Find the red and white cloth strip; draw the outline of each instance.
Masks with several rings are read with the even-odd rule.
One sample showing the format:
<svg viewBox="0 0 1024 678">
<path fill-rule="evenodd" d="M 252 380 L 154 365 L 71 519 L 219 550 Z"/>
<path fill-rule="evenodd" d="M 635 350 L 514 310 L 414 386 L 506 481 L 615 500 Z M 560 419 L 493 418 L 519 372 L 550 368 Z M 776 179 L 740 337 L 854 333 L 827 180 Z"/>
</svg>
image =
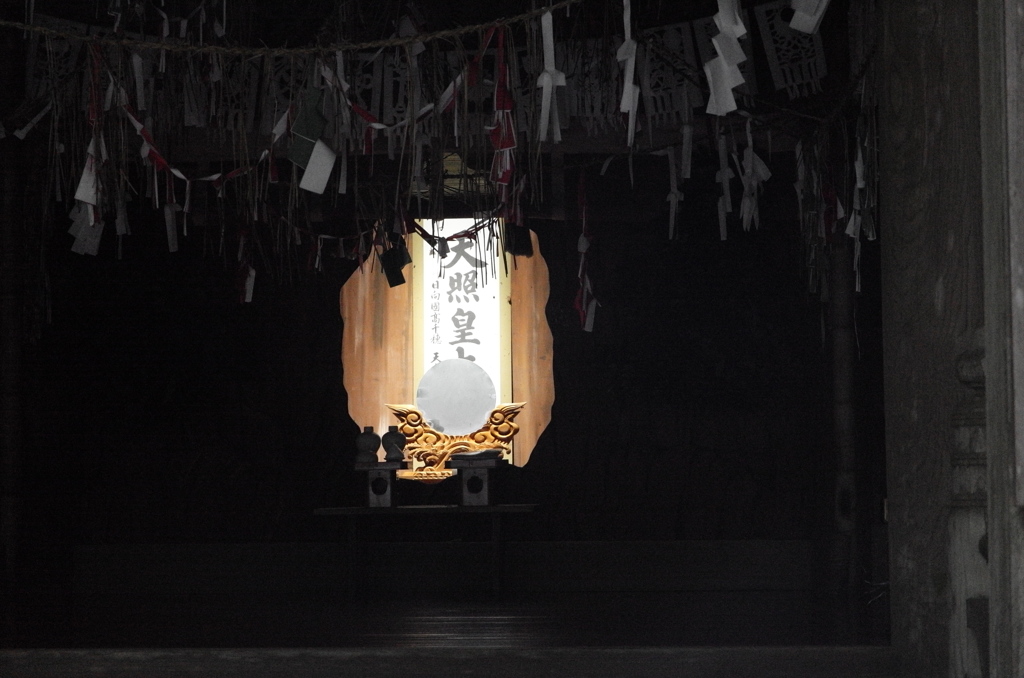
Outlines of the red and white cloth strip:
<svg viewBox="0 0 1024 678">
<path fill-rule="evenodd" d="M 219 192 L 226 181 L 251 172 L 255 166 L 243 166 L 226 173 L 217 173 L 192 180 L 179 170 L 170 165 L 157 148 L 150 132 L 138 118 L 127 101 L 122 89 L 122 102 L 121 107 L 143 142 L 139 152 L 141 156 L 150 160 L 157 171 L 167 171 L 174 176 L 186 182 L 186 193 L 183 211 L 188 213 L 190 208 L 191 188 L 192 181 L 209 181 Z M 263 150 L 256 164 L 257 166 L 268 158 L 272 147 L 287 129 L 292 111 L 290 107 L 281 117 L 274 129 L 272 136 L 271 147 Z M 276 181 L 276 173 L 271 162 L 271 181 Z M 173 188 L 167 195 L 173 196 Z M 172 197 L 171 202 L 175 202 Z"/>
<path fill-rule="evenodd" d="M 443 112 L 450 112 L 454 109 L 458 94 L 461 90 L 463 83 L 468 80 L 468 85 L 471 87 L 476 84 L 478 78 L 480 65 L 496 29 L 492 26 L 486 33 L 477 54 L 471 60 L 441 94 L 435 108 Z"/>
<path fill-rule="evenodd" d="M 593 288 L 587 270 L 587 256 L 592 240 L 587 221 L 587 204 L 585 190 L 585 173 L 581 172 L 578 191 L 579 209 L 582 225 L 582 230 L 578 242 L 578 251 L 580 255 L 578 277 L 580 286 L 576 296 L 574 305 L 579 314 L 582 330 L 589 332 L 593 330 L 596 308 L 600 305 L 593 293 Z"/>
<path fill-rule="evenodd" d="M 514 106 L 512 94 L 508 84 L 508 69 L 505 57 L 505 34 L 506 28 L 499 30 L 496 49 L 497 53 L 494 98 L 494 115 L 493 126 L 488 128 L 491 143 L 495 151 L 492 162 L 490 180 L 497 185 L 500 202 L 507 203 L 509 199 L 509 189 L 515 168 L 514 150 L 517 144 L 514 121 L 512 113 Z"/>
<path fill-rule="evenodd" d="M 154 176 L 161 171 L 167 171 L 165 189 L 166 203 L 163 208 L 167 233 L 169 251 L 176 252 L 178 248 L 176 214 L 179 210 L 184 214 L 182 224 L 184 236 L 188 234 L 188 217 L 191 207 L 191 190 L 193 181 L 202 181 L 211 182 L 221 196 L 222 188 L 226 181 L 251 172 L 256 167 L 248 166 L 237 168 L 227 173 L 217 173 L 192 180 L 180 170 L 171 166 L 157 148 L 151 133 L 140 120 L 127 102 L 127 96 L 122 87 L 120 91 L 120 106 L 143 142 L 140 148 L 140 155 L 152 163 L 154 170 Z M 291 109 L 289 107 L 275 126 L 270 147 L 262 152 L 256 166 L 271 156 L 272 145 L 284 134 L 290 121 Z M 173 176 L 186 182 L 184 205 L 178 205 L 174 190 Z M 250 268 L 245 301 L 251 301 L 252 282 L 255 276 L 255 269 Z M 276 169 L 271 161 L 269 176 L 270 181 L 276 181 Z M 158 208 L 159 204 L 158 191 L 154 191 L 154 200 Z"/>
</svg>

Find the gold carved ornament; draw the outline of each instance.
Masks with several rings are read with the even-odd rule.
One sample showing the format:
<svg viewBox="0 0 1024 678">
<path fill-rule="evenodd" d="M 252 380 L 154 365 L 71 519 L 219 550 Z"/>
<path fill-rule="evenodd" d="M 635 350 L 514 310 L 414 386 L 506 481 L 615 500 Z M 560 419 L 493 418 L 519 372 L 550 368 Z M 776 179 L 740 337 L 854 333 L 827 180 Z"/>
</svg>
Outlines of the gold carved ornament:
<svg viewBox="0 0 1024 678">
<path fill-rule="evenodd" d="M 429 426 L 421 412 L 413 405 L 386 405 L 395 415 L 399 421 L 398 429 L 406 438 L 405 456 L 410 468 L 397 471 L 399 477 L 426 481 L 443 479 L 454 475 L 455 470 L 444 468 L 448 460 L 453 454 L 499 449 L 506 460 L 511 458 L 511 441 L 520 428 L 514 420 L 526 403 L 502 404 L 492 410 L 485 424 L 475 432 L 463 435 L 451 436 L 435 430 Z"/>
</svg>

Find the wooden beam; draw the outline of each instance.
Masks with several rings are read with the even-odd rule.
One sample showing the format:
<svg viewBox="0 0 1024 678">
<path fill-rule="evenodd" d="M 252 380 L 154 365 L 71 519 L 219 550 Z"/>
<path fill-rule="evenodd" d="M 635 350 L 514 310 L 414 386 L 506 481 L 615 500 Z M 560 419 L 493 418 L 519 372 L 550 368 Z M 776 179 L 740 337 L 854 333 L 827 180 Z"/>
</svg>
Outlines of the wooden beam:
<svg viewBox="0 0 1024 678">
<path fill-rule="evenodd" d="M 1024 81 L 1024 20 L 1018 0 L 995 1 L 979 0 L 979 64 L 984 238 L 986 385 L 987 410 L 986 431 L 988 454 L 988 523 L 990 671 L 992 678 L 1015 678 L 1024 672 L 1024 576 L 1024 525 L 1020 508 L 1024 502 L 1024 338 L 1024 232 L 1020 231 L 1024 218 Z"/>
</svg>

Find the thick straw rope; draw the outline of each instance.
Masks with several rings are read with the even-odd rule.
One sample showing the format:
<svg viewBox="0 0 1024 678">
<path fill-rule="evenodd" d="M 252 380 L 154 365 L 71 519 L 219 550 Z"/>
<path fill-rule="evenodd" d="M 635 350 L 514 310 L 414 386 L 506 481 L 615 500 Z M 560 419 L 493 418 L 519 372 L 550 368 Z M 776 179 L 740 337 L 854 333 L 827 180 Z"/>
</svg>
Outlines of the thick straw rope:
<svg viewBox="0 0 1024 678">
<path fill-rule="evenodd" d="M 351 44 L 338 44 L 292 48 L 251 48 L 214 45 L 197 46 L 174 42 L 149 41 L 107 36 L 90 36 L 12 21 L 0 20 L 0 28 L 8 28 L 36 33 L 46 36 L 55 37 L 145 49 L 159 49 L 174 52 L 197 54 L 219 54 L 241 56 L 271 56 L 304 55 L 327 52 L 367 50 L 406 45 L 454 37 L 494 27 L 510 25 L 527 21 L 545 13 L 577 4 L 583 0 L 562 0 L 552 5 L 521 14 L 475 25 L 459 27 L 415 36 L 401 37 Z"/>
</svg>

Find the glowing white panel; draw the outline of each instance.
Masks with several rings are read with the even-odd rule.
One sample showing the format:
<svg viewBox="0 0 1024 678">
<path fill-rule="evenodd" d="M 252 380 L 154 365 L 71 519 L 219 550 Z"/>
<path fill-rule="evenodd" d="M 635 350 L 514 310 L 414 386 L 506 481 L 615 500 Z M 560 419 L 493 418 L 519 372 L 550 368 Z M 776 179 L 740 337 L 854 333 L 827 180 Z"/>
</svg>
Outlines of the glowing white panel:
<svg viewBox="0 0 1024 678">
<path fill-rule="evenodd" d="M 508 402 L 511 395 L 511 357 L 509 340 L 507 278 L 497 244 L 485 230 L 476 236 L 447 240 L 447 255 L 443 258 L 422 238 L 414 238 L 416 250 L 414 256 L 416 355 L 414 378 L 416 384 L 427 369 L 442 361 L 459 358 L 470 360 L 485 370 L 493 382 L 499 402 Z M 442 238 L 466 231 L 475 223 L 470 219 L 449 219 L 442 222 L 423 223 L 426 230 Z"/>
</svg>

